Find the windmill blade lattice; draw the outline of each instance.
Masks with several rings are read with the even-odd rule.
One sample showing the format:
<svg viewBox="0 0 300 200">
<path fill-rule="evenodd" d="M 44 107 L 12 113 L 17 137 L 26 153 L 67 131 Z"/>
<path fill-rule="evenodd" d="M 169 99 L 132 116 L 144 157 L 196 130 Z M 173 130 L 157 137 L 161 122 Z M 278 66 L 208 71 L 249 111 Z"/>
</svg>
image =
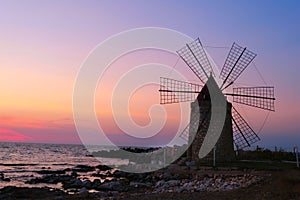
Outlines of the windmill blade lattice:
<svg viewBox="0 0 300 200">
<path fill-rule="evenodd" d="M 160 91 L 159 89 L 160 95 L 160 104 L 166 104 L 177 103 L 181 102 L 194 101 L 196 98 L 202 87 L 201 85 L 196 84 L 172 79 L 161 77 L 160 80 Z"/>
<path fill-rule="evenodd" d="M 203 86 L 197 84 L 160 77 L 160 104 L 167 104 L 191 101 L 195 101 L 199 93 L 204 97 L 206 97 L 207 91 L 203 89 Z M 245 69 L 246 69 L 256 56 L 256 54 L 246 48 L 233 43 L 224 64 L 220 74 L 220 78 L 223 82 L 219 88 L 221 92 L 233 84 Z M 184 47 L 177 51 L 178 54 L 198 78 L 206 85 L 210 79 L 214 80 L 214 75 L 211 63 L 198 37 L 196 40 L 184 46 Z M 233 97 L 233 102 L 271 111 L 275 111 L 274 100 L 274 87 L 269 87 L 266 86 L 262 87 L 235 87 L 231 93 L 222 93 L 225 95 L 229 95 Z M 189 142 L 193 141 L 196 134 L 200 134 L 202 137 L 196 137 L 195 141 L 201 145 L 203 141 L 203 135 L 205 136 L 207 128 L 210 124 L 210 117 L 209 117 L 211 108 L 209 108 L 209 112 L 206 112 L 207 107 L 209 98 L 197 98 L 198 103 L 201 107 L 201 118 L 195 117 L 193 116 L 197 113 L 191 108 L 190 122 L 178 137 L 189 143 Z M 229 122 L 231 122 L 225 125 L 232 129 L 234 143 L 237 149 L 242 149 L 248 147 L 261 139 L 233 106 L 229 118 Z M 231 148 L 233 147 L 224 147 L 220 144 L 224 148 Z M 232 142 L 232 137 L 230 139 Z"/>
<path fill-rule="evenodd" d="M 234 141 L 235 145 L 237 149 L 242 149 L 246 147 L 250 147 L 250 145 L 260 140 L 260 139 L 257 135 L 245 120 L 238 112 L 233 106 L 232 109 L 232 125 Z"/>
<path fill-rule="evenodd" d="M 221 89 L 225 83 L 231 84 L 231 83 L 235 81 L 246 68 L 252 61 L 256 56 L 256 54 L 242 47 L 235 43 L 234 42 L 227 57 L 221 72 L 220 74 L 220 78 L 224 81 L 222 87 L 221 85 Z"/>
<path fill-rule="evenodd" d="M 205 83 L 208 79 L 210 73 L 213 73 L 212 67 L 210 63 L 206 53 L 201 43 L 199 38 L 196 39 L 196 40 L 189 44 L 185 44 L 187 45 L 181 49 L 177 51 L 178 55 L 182 58 L 189 67 L 202 82 Z"/>
<path fill-rule="evenodd" d="M 260 108 L 265 110 L 274 111 L 275 111 L 274 100 L 275 102 L 274 93 L 274 87 L 241 87 L 237 88 L 233 88 L 233 93 L 231 94 L 225 94 L 233 96 L 233 102 L 243 104 L 254 107 Z"/>
<path fill-rule="evenodd" d="M 191 124 L 189 123 L 186 127 L 181 133 L 179 136 L 180 138 L 187 142 L 189 141 L 189 132 Z"/>
</svg>

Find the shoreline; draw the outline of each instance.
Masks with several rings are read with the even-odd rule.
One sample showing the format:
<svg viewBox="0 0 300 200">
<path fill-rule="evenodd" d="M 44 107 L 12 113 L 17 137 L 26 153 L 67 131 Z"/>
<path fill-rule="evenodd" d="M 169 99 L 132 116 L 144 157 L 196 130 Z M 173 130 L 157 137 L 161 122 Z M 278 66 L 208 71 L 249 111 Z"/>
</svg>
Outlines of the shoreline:
<svg viewBox="0 0 300 200">
<path fill-rule="evenodd" d="M 194 175 L 194 179 L 189 179 L 190 182 L 199 179 L 199 174 L 202 178 L 205 177 L 217 180 L 219 176 L 223 177 L 230 176 L 234 178 L 241 176 L 246 178 L 250 175 L 254 175 L 261 178 L 260 180 L 250 185 L 243 187 L 238 187 L 227 190 L 221 190 L 209 191 L 205 190 L 199 191 L 174 191 L 167 189 L 160 192 L 154 192 L 153 188 L 150 188 L 145 185 L 129 184 L 128 191 L 121 191 L 104 189 L 100 191 L 89 192 L 86 188 L 80 188 L 76 194 L 69 194 L 61 190 L 48 188 L 49 187 L 37 188 L 28 188 L 11 186 L 0 189 L 0 199 L 44 199 L 48 200 L 53 199 L 69 199 L 73 200 L 82 199 L 126 199 L 130 200 L 137 199 L 141 200 L 156 199 L 189 199 L 193 200 L 200 199 L 263 199 L 300 199 L 300 170 L 294 169 L 271 170 L 257 171 L 253 169 L 245 170 L 225 170 L 185 168 L 181 167 L 161 171 L 155 175 L 167 176 L 169 172 L 180 174 Z M 175 184 L 173 179 L 169 184 Z M 164 179 L 167 177 L 162 177 L 160 178 Z M 169 181 L 165 181 L 166 184 Z"/>
<path fill-rule="evenodd" d="M 158 171 L 140 174 L 132 174 L 113 169 L 103 165 L 95 166 L 90 166 L 80 165 L 73 168 L 60 171 L 45 170 L 41 170 L 42 177 L 33 177 L 28 183 L 32 185 L 32 188 L 24 187 L 19 187 L 10 186 L 0 189 L 0 199 L 11 199 L 18 197 L 21 199 L 27 198 L 32 199 L 41 199 L 40 195 L 49 197 L 47 199 L 97 199 L 101 198 L 106 199 L 115 199 L 130 198 L 147 199 L 147 196 L 158 198 L 162 197 L 171 198 L 190 195 L 192 199 L 197 196 L 206 195 L 227 194 L 234 193 L 240 190 L 247 190 L 262 184 L 268 182 L 272 174 L 278 172 L 278 170 L 264 170 L 264 171 L 252 169 L 238 169 L 234 167 L 226 167 L 214 168 L 205 166 L 199 167 L 195 166 L 191 167 L 172 164 L 168 167 Z M 38 188 L 34 186 L 40 183 L 44 183 L 61 184 L 63 189 L 55 189 L 47 187 Z M 92 180 L 87 179 L 82 181 L 80 178 L 80 173 L 89 174 L 95 178 Z"/>
</svg>

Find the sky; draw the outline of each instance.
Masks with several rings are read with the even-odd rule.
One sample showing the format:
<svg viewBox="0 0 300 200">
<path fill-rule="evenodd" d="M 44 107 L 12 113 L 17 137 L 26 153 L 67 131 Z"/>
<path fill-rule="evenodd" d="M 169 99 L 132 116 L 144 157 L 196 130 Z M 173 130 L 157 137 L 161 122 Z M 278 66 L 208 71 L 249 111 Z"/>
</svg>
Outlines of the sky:
<svg viewBox="0 0 300 200">
<path fill-rule="evenodd" d="M 226 55 L 232 43 L 236 42 L 252 50 L 258 54 L 255 60 L 255 65 L 263 76 L 263 82 L 253 64 L 248 68 L 240 78 L 239 83 L 252 85 L 265 83 L 275 86 L 276 112 L 270 113 L 266 123 L 259 134 L 262 140 L 257 144 L 267 148 L 282 147 L 287 150 L 291 150 L 294 145 L 300 145 L 300 86 L 299 82 L 300 72 L 298 57 L 300 50 L 300 1 L 261 1 L 257 0 L 251 1 L 160 1 L 156 0 L 150 1 L 78 1 L 32 1 L 8 1 L 2 0 L 0 4 L 0 112 L 0 141 L 60 143 L 81 143 L 75 128 L 72 111 L 72 99 L 73 89 L 77 74 L 83 62 L 95 47 L 109 37 L 120 32 L 135 28 L 148 27 L 160 27 L 172 29 L 183 33 L 193 38 L 199 37 L 205 46 L 222 47 L 227 48 L 207 48 L 208 53 L 214 58 L 218 66 L 222 67 Z M 133 120 L 141 126 L 146 126 L 150 122 L 148 106 L 159 103 L 157 96 L 157 85 L 149 85 L 131 98 L 134 103 L 129 104 Z M 104 123 L 106 132 L 117 139 L 120 143 L 125 142 L 119 135 L 120 130 L 110 123 L 105 123 L 111 116 L 111 111 L 104 106 L 104 99 L 110 96 L 108 91 L 106 96 L 96 96 L 96 112 L 100 123 Z M 170 114 L 168 124 L 161 137 L 160 142 L 169 140 L 169 135 L 178 125 L 180 114 L 175 104 L 173 108 L 168 107 Z M 246 108 L 240 108 L 242 112 L 257 131 L 268 113 Z M 166 60 L 162 59 L 160 61 L 171 67 L 176 60 L 176 56 Z M 155 53 L 147 52 L 144 61 L 155 57 Z M 124 65 L 130 65 L 131 61 L 127 57 L 124 61 Z M 117 72 L 123 65 L 119 64 L 112 73 Z M 177 67 L 182 68 L 187 67 L 181 62 Z M 147 101 L 143 101 L 147 90 Z M 107 90 L 113 86 L 106 84 Z"/>
</svg>

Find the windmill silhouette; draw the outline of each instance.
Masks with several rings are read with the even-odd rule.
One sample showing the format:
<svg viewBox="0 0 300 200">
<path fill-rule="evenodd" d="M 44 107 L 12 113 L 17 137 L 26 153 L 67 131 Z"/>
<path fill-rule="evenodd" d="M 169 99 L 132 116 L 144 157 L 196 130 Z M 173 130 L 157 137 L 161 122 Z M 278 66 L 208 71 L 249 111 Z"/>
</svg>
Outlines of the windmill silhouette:
<svg viewBox="0 0 300 200">
<path fill-rule="evenodd" d="M 177 51 L 177 53 L 204 85 L 186 82 L 163 77 L 160 78 L 160 104 L 168 104 L 192 101 L 190 123 L 179 136 L 186 141 L 192 140 L 189 133 L 192 126 L 197 126 L 197 135 L 191 146 L 193 149 L 195 157 L 201 146 L 207 130 L 211 114 L 211 107 L 210 102 L 209 91 L 207 88 L 207 83 L 212 81 L 215 85 L 215 75 L 205 50 L 199 38 L 188 44 L 181 49 Z M 225 93 L 224 90 L 229 89 L 242 73 L 246 69 L 257 55 L 246 48 L 233 43 L 219 76 L 222 82 L 218 87 L 220 92 L 225 96 L 232 96 L 233 102 L 270 111 L 275 111 L 274 104 L 274 87 L 267 86 L 249 87 L 233 87 L 231 93 Z M 224 153 L 218 157 L 232 157 L 234 150 L 233 143 L 238 150 L 249 147 L 254 143 L 260 140 L 259 136 L 255 132 L 232 104 L 227 101 L 227 111 L 225 123 L 221 136 L 218 141 L 219 151 Z M 195 122 L 193 119 L 194 108 L 196 104 L 200 107 L 200 120 Z"/>
</svg>

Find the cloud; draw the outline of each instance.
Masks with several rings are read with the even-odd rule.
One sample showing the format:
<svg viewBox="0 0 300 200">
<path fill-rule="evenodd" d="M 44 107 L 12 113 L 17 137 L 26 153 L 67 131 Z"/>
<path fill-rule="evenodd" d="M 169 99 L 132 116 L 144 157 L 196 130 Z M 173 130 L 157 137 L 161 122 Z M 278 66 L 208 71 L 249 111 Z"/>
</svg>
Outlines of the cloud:
<svg viewBox="0 0 300 200">
<path fill-rule="evenodd" d="M 24 141 L 28 138 L 27 137 L 20 133 L 16 131 L 11 129 L 1 128 L 0 129 L 0 141 Z"/>
<path fill-rule="evenodd" d="M 80 140 L 77 134 L 72 118 L 45 119 L 40 119 L 21 117 L 0 116 L 0 141 L 12 141 L 29 142 L 62 143 L 80 143 Z"/>
<path fill-rule="evenodd" d="M 0 116 L 1 125 L 2 127 L 19 128 L 38 129 L 53 129 L 60 128 L 66 126 L 73 125 L 74 123 L 72 119 L 71 118 L 51 119 L 39 119 L 33 118 L 4 116 Z"/>
</svg>

